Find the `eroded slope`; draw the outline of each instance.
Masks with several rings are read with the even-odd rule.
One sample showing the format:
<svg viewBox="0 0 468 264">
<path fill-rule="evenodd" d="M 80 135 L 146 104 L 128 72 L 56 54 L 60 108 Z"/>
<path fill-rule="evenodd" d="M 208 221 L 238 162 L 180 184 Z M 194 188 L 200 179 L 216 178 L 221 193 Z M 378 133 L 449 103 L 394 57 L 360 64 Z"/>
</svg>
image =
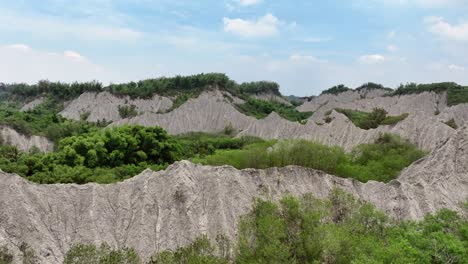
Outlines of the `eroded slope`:
<svg viewBox="0 0 468 264">
<path fill-rule="evenodd" d="M 372 182 L 364 184 L 348 179 L 339 178 L 319 171 L 293 166 L 263 170 L 246 169 L 240 171 L 228 166 L 219 167 L 201 166 L 185 161 L 179 162 L 160 172 L 145 171 L 140 175 L 121 183 L 109 185 L 36 185 L 14 175 L 0 172 L 0 243 L 6 243 L 18 253 L 17 246 L 24 241 L 31 245 L 40 256 L 43 263 L 59 263 L 71 245 L 77 242 L 98 243 L 105 242 L 117 247 L 129 246 L 136 248 L 145 258 L 157 251 L 174 248 L 188 243 L 201 234 L 206 234 L 213 239 L 219 233 L 235 238 L 238 217 L 248 212 L 255 197 L 260 197 L 276 199 L 286 194 L 300 195 L 309 192 L 323 199 L 333 187 L 340 187 L 360 198 L 371 202 L 391 216 L 401 219 L 416 219 L 442 208 L 446 208 L 461 211 L 462 204 L 468 197 L 468 128 L 465 127 L 449 138 L 428 156 L 407 168 L 398 179 L 387 184 Z"/>
</svg>

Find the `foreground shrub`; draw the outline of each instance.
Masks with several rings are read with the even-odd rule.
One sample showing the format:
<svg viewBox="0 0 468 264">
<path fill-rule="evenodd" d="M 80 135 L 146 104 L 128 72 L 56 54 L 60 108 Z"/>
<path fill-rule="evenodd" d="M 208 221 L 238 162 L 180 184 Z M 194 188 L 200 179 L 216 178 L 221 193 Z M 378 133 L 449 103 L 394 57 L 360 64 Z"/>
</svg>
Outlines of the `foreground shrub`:
<svg viewBox="0 0 468 264">
<path fill-rule="evenodd" d="M 190 244 L 172 251 L 163 251 L 152 256 L 148 263 L 153 264 L 174 264 L 275 263 L 416 263 L 468 263 L 468 221 L 455 212 L 444 209 L 433 215 L 427 215 L 422 221 L 396 221 L 388 218 L 371 204 L 357 200 L 350 194 L 335 188 L 330 191 L 326 199 L 317 199 L 309 193 L 301 197 L 285 196 L 279 202 L 257 199 L 254 203 L 251 212 L 241 217 L 238 225 L 237 242 L 233 249 L 233 255 L 228 254 L 230 247 L 226 247 L 226 239 L 211 241 L 204 235 L 194 241 Z M 113 250 L 106 246 L 97 247 L 86 245 L 77 245 L 68 252 L 65 258 L 65 263 L 141 263 L 133 249 Z"/>
</svg>

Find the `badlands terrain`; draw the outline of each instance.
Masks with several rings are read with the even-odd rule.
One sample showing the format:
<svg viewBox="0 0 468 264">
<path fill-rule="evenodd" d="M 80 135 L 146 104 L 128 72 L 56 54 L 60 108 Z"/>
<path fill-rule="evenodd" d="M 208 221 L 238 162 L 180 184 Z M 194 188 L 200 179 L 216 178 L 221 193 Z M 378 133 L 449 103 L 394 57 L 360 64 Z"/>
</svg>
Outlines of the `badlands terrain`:
<svg viewBox="0 0 468 264">
<path fill-rule="evenodd" d="M 327 93 L 293 102 L 277 93 L 268 90 L 241 95 L 223 87 L 212 86 L 195 94 L 180 104 L 173 94 L 164 93 L 143 97 L 118 94 L 110 90 L 96 91 L 85 91 L 75 97 L 64 100 L 59 115 L 65 119 L 93 123 L 106 121 L 102 127 L 113 128 L 125 125 L 159 126 L 172 135 L 182 135 L 190 132 L 221 133 L 228 128 L 235 138 L 253 136 L 265 139 L 302 139 L 330 146 L 340 146 L 348 153 L 361 144 L 372 143 L 384 133 L 391 133 L 409 141 L 428 154 L 404 169 L 395 179 L 388 182 L 369 181 L 364 183 L 351 178 L 343 178 L 318 170 L 293 165 L 277 168 L 239 170 L 231 166 L 213 166 L 197 164 L 187 160 L 176 161 L 165 169 L 157 171 L 149 169 L 125 181 L 109 184 L 37 184 L 14 173 L 0 172 L 0 245 L 6 245 L 18 261 L 23 257 L 19 245 L 26 242 L 35 252 L 40 263 L 61 263 L 70 248 L 76 243 L 99 244 L 106 243 L 115 248 L 133 247 L 143 259 L 148 259 L 153 253 L 185 246 L 205 233 L 213 242 L 220 233 L 234 241 L 238 233 L 238 219 L 250 211 L 255 197 L 276 201 L 289 194 L 298 196 L 309 193 L 318 198 L 326 198 L 332 189 L 341 188 L 360 200 L 370 202 L 391 218 L 397 220 L 417 220 L 445 208 L 466 215 L 464 204 L 468 198 L 468 103 L 449 104 L 448 90 L 428 90 L 412 93 L 392 95 L 389 89 L 365 88 L 333 93 Z M 43 135 L 25 135 L 4 121 L 0 131 L 3 144 L 16 146 L 19 150 L 28 151 L 34 148 L 42 152 L 52 152 L 58 143 Z M 239 110 L 239 106 L 252 99 L 280 103 L 301 112 L 314 112 L 306 120 L 290 121 L 274 111 L 261 119 Z M 357 110 L 369 113 L 376 108 L 382 108 L 391 116 L 406 116 L 400 122 L 369 129 L 361 129 L 339 109 Z M 20 112 L 33 111 L 47 100 L 47 93 L 33 95 L 21 102 Z M 124 106 L 134 110 L 132 115 L 121 114 Z"/>
</svg>

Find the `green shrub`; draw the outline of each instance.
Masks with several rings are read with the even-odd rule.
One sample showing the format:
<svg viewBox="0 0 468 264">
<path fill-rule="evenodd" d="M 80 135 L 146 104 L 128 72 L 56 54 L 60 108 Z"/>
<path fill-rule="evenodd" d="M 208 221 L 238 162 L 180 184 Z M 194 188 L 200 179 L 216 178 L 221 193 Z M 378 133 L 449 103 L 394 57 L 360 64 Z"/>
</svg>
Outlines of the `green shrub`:
<svg viewBox="0 0 468 264">
<path fill-rule="evenodd" d="M 374 108 L 371 113 L 355 110 L 337 108 L 336 111 L 343 114 L 349 118 L 356 126 L 362 129 L 372 129 L 376 128 L 381 125 L 394 125 L 410 116 L 406 113 L 398 116 L 387 116 L 386 110 L 382 108 Z"/>
<path fill-rule="evenodd" d="M 254 99 L 248 99 L 245 103 L 237 105 L 237 109 L 241 112 L 247 115 L 253 116 L 258 119 L 262 119 L 266 117 L 273 112 L 275 112 L 285 119 L 295 122 L 300 122 L 307 119 L 314 114 L 311 112 L 300 112 L 296 110 L 293 106 L 289 106 L 278 102 L 273 101 L 269 101 Z"/>
<path fill-rule="evenodd" d="M 342 84 L 339 85 L 335 86 L 321 92 L 323 93 L 320 94 L 328 94 L 337 95 L 344 92 L 351 91 L 353 90 L 349 88 Z"/>
<path fill-rule="evenodd" d="M 138 115 L 138 111 L 136 110 L 136 106 L 134 105 L 119 105 L 118 107 L 118 111 L 121 118 L 126 119 L 124 118 L 134 117 Z"/>
<path fill-rule="evenodd" d="M 453 118 L 448 121 L 443 123 L 446 124 L 448 126 L 449 126 L 454 129 L 458 129 L 458 126 L 455 120 Z"/>
<path fill-rule="evenodd" d="M 77 244 L 72 247 L 67 253 L 64 260 L 63 264 L 82 264 L 86 263 L 93 264 L 141 264 L 142 262 L 137 252 L 133 248 L 113 249 L 109 245 L 103 244 L 99 247 L 92 245 Z"/>
<path fill-rule="evenodd" d="M 346 154 L 342 148 L 325 146 L 320 144 L 303 140 L 297 140 L 269 141 L 248 145 L 242 149 L 230 150 L 218 150 L 212 155 L 201 157 L 193 158 L 194 162 L 210 165 L 231 165 L 238 169 L 253 168 L 262 169 L 272 167 L 282 167 L 290 165 L 295 165 L 322 170 L 328 173 L 343 177 L 350 177 L 365 182 L 372 180 L 387 182 L 397 177 L 400 171 L 415 161 L 423 157 L 425 153 L 419 150 L 413 145 L 397 136 L 385 134 L 380 136 L 374 144 L 363 144 L 356 147 L 351 153 Z"/>
<path fill-rule="evenodd" d="M 13 263 L 14 257 L 11 253 L 6 246 L 0 246 L 0 264 L 9 264 Z"/>
</svg>

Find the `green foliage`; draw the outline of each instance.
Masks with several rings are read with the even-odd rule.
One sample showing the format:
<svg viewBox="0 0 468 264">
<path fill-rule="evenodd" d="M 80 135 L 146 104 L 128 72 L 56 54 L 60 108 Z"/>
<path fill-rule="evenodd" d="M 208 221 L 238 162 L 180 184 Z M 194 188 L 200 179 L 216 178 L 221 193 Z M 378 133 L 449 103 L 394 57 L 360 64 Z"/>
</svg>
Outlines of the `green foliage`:
<svg viewBox="0 0 468 264">
<path fill-rule="evenodd" d="M 25 153 L 12 146 L 0 146 L 0 168 L 6 172 L 18 174 L 34 182 L 50 184 L 55 183 L 75 183 L 82 184 L 90 182 L 94 182 L 106 184 L 125 180 L 141 173 L 144 169 L 149 168 L 155 171 L 164 169 L 170 164 L 183 158 L 202 157 L 213 153 L 218 149 L 239 149 L 250 144 L 262 142 L 260 138 L 250 137 L 233 138 L 223 134 L 215 135 L 200 133 L 193 133 L 172 137 L 159 127 L 124 126 L 113 129 L 99 130 L 77 136 L 68 137 L 60 141 L 55 152 L 46 154 L 35 152 Z"/>
<path fill-rule="evenodd" d="M 458 126 L 455 120 L 453 118 L 448 121 L 443 123 L 453 128 L 454 129 L 458 129 Z"/>
<path fill-rule="evenodd" d="M 310 194 L 299 197 L 287 196 L 276 202 L 256 199 L 251 212 L 241 218 L 238 224 L 238 233 L 237 246 L 233 257 L 226 253 L 230 248 L 225 237 L 218 237 L 214 246 L 205 234 L 190 244 L 172 251 L 163 251 L 152 256 L 148 264 L 189 264 L 256 263 L 260 264 L 279 263 L 350 263 L 354 264 L 369 263 L 421 263 L 425 264 L 444 263 L 468 263 L 468 221 L 455 212 L 444 209 L 433 215 L 427 215 L 422 221 L 395 221 L 388 218 L 371 204 L 357 200 L 351 195 L 335 187 L 329 193 L 326 199 L 318 199 Z M 104 263 L 108 264 L 133 263 L 141 263 L 139 257 L 133 249 L 114 250 L 105 245 L 99 247 L 81 244 L 72 247 L 65 257 L 64 264 L 85 263 Z"/>
<path fill-rule="evenodd" d="M 83 121 L 76 121 L 65 119 L 58 114 L 61 110 L 61 104 L 51 100 L 46 100 L 45 102 L 37 107 L 33 110 L 25 112 L 21 112 L 16 108 L 7 104 L 0 104 L 0 124 L 10 127 L 23 134 L 28 135 L 40 135 L 45 136 L 56 143 L 62 138 L 89 132 L 97 130 L 96 125 Z"/>
<path fill-rule="evenodd" d="M 355 110 L 337 108 L 336 111 L 345 115 L 358 127 L 362 129 L 372 129 L 376 128 L 381 125 L 393 125 L 407 118 L 409 114 L 404 114 L 397 116 L 387 116 L 386 110 L 382 108 L 374 108 L 371 113 Z"/>
<path fill-rule="evenodd" d="M 367 82 L 369 83 L 365 83 L 357 88 L 355 89 L 358 91 L 365 89 L 370 90 L 375 89 L 379 89 L 389 91 L 393 91 L 392 89 L 384 87 L 383 85 L 371 82 Z"/>
<path fill-rule="evenodd" d="M 296 110 L 293 106 L 289 106 L 278 102 L 273 101 L 269 101 L 254 99 L 249 99 L 243 104 L 238 104 L 237 107 L 241 112 L 247 115 L 253 116 L 258 119 L 262 119 L 268 116 L 273 111 L 277 113 L 282 117 L 288 120 L 293 121 L 302 122 L 308 118 L 313 115 L 313 112 L 300 112 Z"/>
<path fill-rule="evenodd" d="M 321 95 L 326 94 L 328 94 L 337 95 L 344 92 L 353 90 L 342 84 L 340 84 L 332 87 L 326 90 L 322 91 Z"/>
<path fill-rule="evenodd" d="M 134 105 L 119 105 L 118 108 L 118 110 L 120 117 L 126 119 L 124 118 L 134 117 L 138 115 L 138 111 L 136 110 L 136 106 Z"/>
<path fill-rule="evenodd" d="M 175 138 L 182 147 L 183 158 L 186 159 L 194 157 L 202 157 L 214 154 L 216 150 L 237 149 L 241 149 L 245 146 L 259 142 L 263 142 L 263 140 L 259 138 L 248 136 L 238 138 L 234 138 L 229 136 L 225 134 L 218 134 L 218 135 L 202 133 L 189 133 L 186 134 L 175 136 Z"/>
<path fill-rule="evenodd" d="M 468 227 L 468 222 L 452 211 L 444 210 L 435 215 L 429 215 L 421 222 L 393 222 L 387 219 L 383 213 L 377 210 L 370 204 L 357 201 L 350 195 L 336 188 L 331 192 L 326 200 L 319 200 L 307 195 L 300 199 L 292 197 L 285 197 L 278 204 L 268 201 L 259 200 L 254 204 L 253 212 L 242 219 L 239 228 L 239 236 L 236 263 L 466 263 L 468 256 L 468 252 L 466 231 Z"/>
<path fill-rule="evenodd" d="M 97 92 L 102 90 L 102 84 L 97 82 L 90 82 L 80 83 L 76 82 L 71 84 L 69 84 L 58 82 L 51 82 L 44 80 L 33 85 L 23 84 L 15 84 L 5 85 L 5 90 L 11 94 L 15 98 L 19 98 L 23 99 L 36 97 L 44 95 L 50 95 L 53 99 L 61 101 L 69 100 L 77 97 L 85 92 Z"/>
<path fill-rule="evenodd" d="M 396 95 L 415 94 L 425 92 L 434 92 L 436 93 L 447 92 L 447 102 L 448 106 L 453 106 L 459 104 L 468 103 L 468 87 L 464 87 L 455 83 L 451 82 L 442 82 L 444 83 L 421 84 L 412 83 L 404 84 L 406 85 L 401 84 L 398 89 L 397 89 L 390 95 Z"/>
<path fill-rule="evenodd" d="M 461 86 L 455 83 L 451 82 L 444 82 L 440 83 L 424 84 L 409 83 L 405 84 L 401 84 L 391 95 L 397 95 L 416 94 L 424 92 L 432 92 L 439 93 L 447 91 L 453 89 L 457 89 L 461 88 Z"/>
<path fill-rule="evenodd" d="M 208 87 L 226 89 L 233 85 L 233 84 L 225 74 L 217 73 L 211 73 L 207 74 L 200 74 L 189 76 L 178 76 L 171 78 L 162 77 L 164 78 L 143 80 L 141 81 L 122 84 L 113 84 L 103 89 L 109 91 L 114 94 L 119 95 L 128 95 L 133 98 L 141 97 L 142 98 L 149 98 L 155 94 L 170 96 L 176 96 L 182 93 L 193 92 L 199 91 Z"/>
<path fill-rule="evenodd" d="M 358 146 L 349 154 L 345 153 L 343 149 L 338 147 L 330 147 L 316 143 L 302 140 L 267 141 L 248 145 L 242 149 L 232 150 L 217 150 L 215 154 L 204 157 L 193 158 L 194 162 L 210 165 L 230 165 L 239 169 L 252 168 L 262 169 L 272 167 L 282 167 L 290 165 L 295 165 L 322 170 L 328 173 L 343 177 L 350 177 L 365 182 L 372 180 L 387 182 L 397 177 L 400 171 L 415 161 L 423 157 L 425 153 L 419 150 L 407 141 L 395 136 L 388 134 L 384 134 L 373 144 L 363 144 Z"/>
<path fill-rule="evenodd" d="M 0 246 L 0 264 L 9 264 L 13 263 L 14 258 L 13 256 L 6 246 Z"/>
<path fill-rule="evenodd" d="M 243 83 L 235 87 L 236 94 L 245 94 L 249 95 L 253 94 L 270 93 L 280 96 L 281 96 L 281 94 L 279 90 L 279 86 L 278 84 L 274 82 L 264 81 L 258 81 L 260 82 L 255 82 Z"/>
<path fill-rule="evenodd" d="M 88 182 L 109 183 L 123 180 L 136 175 L 148 167 L 157 170 L 163 169 L 181 157 L 181 146 L 160 127 L 123 126 L 113 129 L 107 129 L 81 135 L 68 137 L 60 141 L 55 152 L 46 154 L 34 153 L 23 153 L 11 146 L 0 146 L 0 168 L 7 172 L 16 173 L 32 181 L 40 183 L 74 183 L 83 184 Z"/>
<path fill-rule="evenodd" d="M 466 87 L 455 87 L 448 90 L 447 95 L 447 102 L 448 106 L 452 106 L 460 104 L 468 103 L 468 86 L 464 86 Z"/>
<path fill-rule="evenodd" d="M 141 264 L 142 262 L 137 252 L 133 249 L 129 248 L 117 249 L 112 249 L 109 245 L 103 244 L 99 247 L 92 245 L 77 244 L 72 247 L 67 253 L 64 260 L 63 264 Z"/>
<path fill-rule="evenodd" d="M 179 263 L 188 264 L 228 264 L 229 262 L 227 259 L 215 256 L 215 248 L 211 244 L 207 236 L 202 236 L 198 238 L 189 245 L 185 247 L 181 247 L 174 251 L 164 251 L 156 255 L 152 256 L 148 264 L 181 264 Z"/>
</svg>

